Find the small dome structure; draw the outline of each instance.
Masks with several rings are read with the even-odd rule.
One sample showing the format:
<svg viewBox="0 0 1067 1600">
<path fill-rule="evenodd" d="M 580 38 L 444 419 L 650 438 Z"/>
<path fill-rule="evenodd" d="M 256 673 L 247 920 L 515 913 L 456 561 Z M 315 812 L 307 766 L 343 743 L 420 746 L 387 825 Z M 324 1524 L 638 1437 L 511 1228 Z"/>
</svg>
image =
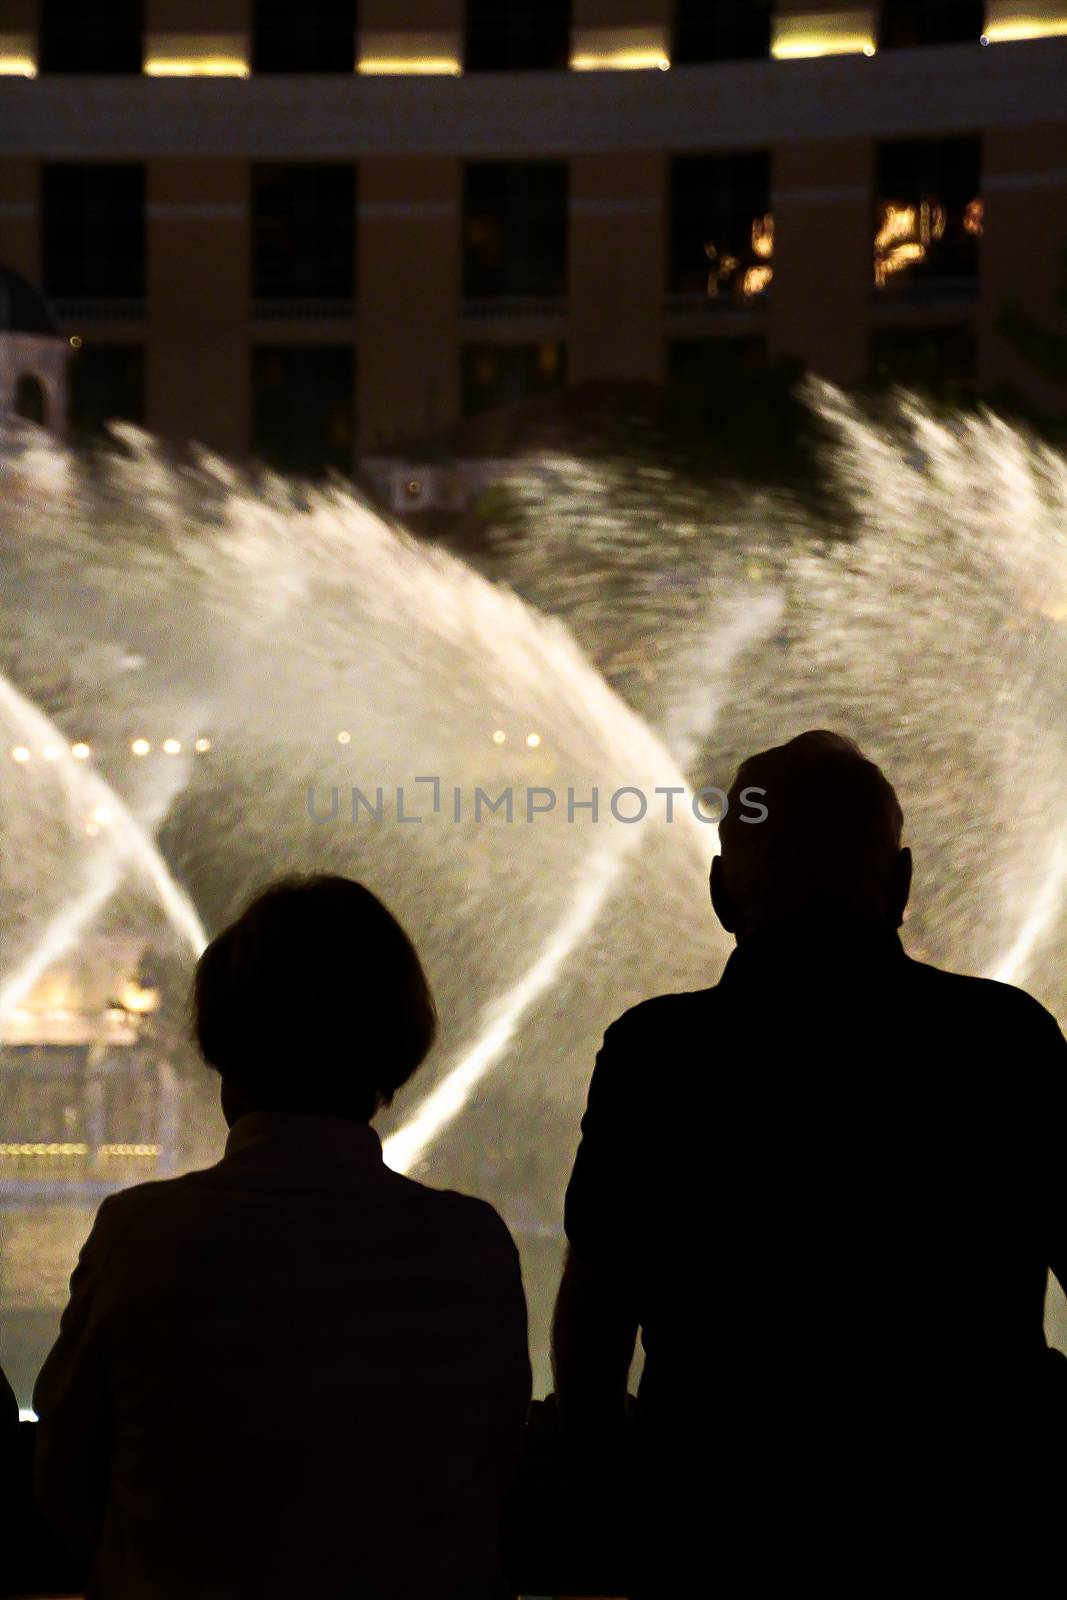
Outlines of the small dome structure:
<svg viewBox="0 0 1067 1600">
<path fill-rule="evenodd" d="M 68 417 L 67 366 L 70 344 L 60 331 L 42 295 L 23 275 L 0 263 L 0 428 L 20 417 L 65 437 Z"/>
<path fill-rule="evenodd" d="M 0 263 L 0 334 L 27 334 L 60 337 L 59 331 L 43 298 L 27 278 Z"/>
</svg>

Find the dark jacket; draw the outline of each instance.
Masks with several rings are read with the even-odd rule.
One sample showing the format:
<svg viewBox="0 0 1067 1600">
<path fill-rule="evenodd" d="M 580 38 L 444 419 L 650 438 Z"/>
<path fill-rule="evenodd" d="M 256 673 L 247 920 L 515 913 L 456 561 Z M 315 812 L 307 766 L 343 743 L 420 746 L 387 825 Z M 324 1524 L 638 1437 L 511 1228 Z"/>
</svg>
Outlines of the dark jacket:
<svg viewBox="0 0 1067 1600">
<path fill-rule="evenodd" d="M 1027 994 L 999 983 L 952 975 L 908 958 L 895 934 L 864 923 L 785 923 L 743 942 L 713 989 L 652 999 L 609 1028 L 594 1072 L 566 1209 L 567 1234 L 576 1253 L 607 1268 L 626 1289 L 647 1352 L 639 1404 L 660 1484 L 677 1468 L 676 1497 L 699 1492 L 702 1504 L 775 1507 L 771 1521 L 800 1506 L 809 1527 L 815 1508 L 926 1488 L 981 1481 L 1033 1457 L 1050 1435 L 1050 1408 L 1061 1404 L 1063 1362 L 1046 1350 L 1042 1313 L 1049 1269 L 1067 1279 L 1067 1214 L 1062 1152 L 1067 1131 L 1067 1046 L 1054 1018 Z"/>
<path fill-rule="evenodd" d="M 332 1119 L 256 1113 L 237 1121 L 220 1164 L 178 1179 L 132 1188 L 105 1201 L 78 1263 L 59 1338 L 36 1383 L 38 1486 L 43 1508 L 92 1559 L 91 1595 L 172 1600 L 369 1595 L 394 1600 L 424 1593 L 466 1600 L 498 1594 L 496 1543 L 500 1501 L 520 1442 L 530 1390 L 525 1307 L 516 1250 L 499 1216 L 481 1200 L 426 1188 L 386 1168 L 377 1134 L 367 1126 Z"/>
</svg>

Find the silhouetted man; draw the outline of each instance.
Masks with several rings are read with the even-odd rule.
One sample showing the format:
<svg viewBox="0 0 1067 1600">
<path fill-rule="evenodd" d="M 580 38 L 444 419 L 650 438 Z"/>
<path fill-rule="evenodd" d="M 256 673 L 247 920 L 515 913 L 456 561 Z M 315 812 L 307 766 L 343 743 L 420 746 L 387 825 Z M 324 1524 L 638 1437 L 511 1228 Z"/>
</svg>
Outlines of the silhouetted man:
<svg viewBox="0 0 1067 1600">
<path fill-rule="evenodd" d="M 76 1270 L 59 1338 L 38 1380 L 38 1491 L 43 1507 L 91 1565 L 90 1595 L 115 1600 L 269 1600 L 273 1597 L 484 1600 L 498 1595 L 497 1540 L 500 1503 L 521 1437 L 530 1390 L 525 1305 L 515 1247 L 498 1215 L 480 1200 L 427 1188 L 387 1169 L 371 1118 L 415 1072 L 435 1037 L 435 1008 L 416 953 L 398 923 L 369 891 L 342 878 L 318 878 L 272 887 L 206 949 L 194 983 L 197 1037 L 205 1060 L 220 1073 L 222 1106 L 230 1131 L 223 1159 L 213 1168 L 122 1192 L 104 1201 Z"/>
<path fill-rule="evenodd" d="M 594 1437 L 619 1426 L 638 1327 L 646 1356 L 639 1394 L 644 1550 L 641 1594 L 679 1595 L 739 1561 L 736 1595 L 806 1579 L 833 1593 L 909 1592 L 993 1570 L 1058 1541 L 1059 1515 L 1041 1524 L 1052 1470 L 1063 1449 L 1062 1358 L 1046 1349 L 1042 1317 L 1049 1268 L 1067 1282 L 1067 1232 L 1060 1156 L 1067 1127 L 1067 1046 L 1054 1019 L 1024 992 L 998 983 L 950 974 L 908 958 L 898 938 L 912 874 L 892 787 L 850 741 L 815 731 L 744 762 L 733 784 L 710 880 L 714 911 L 738 942 L 718 985 L 703 992 L 663 996 L 634 1008 L 608 1030 L 595 1067 L 565 1212 L 569 1251 L 553 1329 L 556 1389 L 567 1424 Z"/>
</svg>

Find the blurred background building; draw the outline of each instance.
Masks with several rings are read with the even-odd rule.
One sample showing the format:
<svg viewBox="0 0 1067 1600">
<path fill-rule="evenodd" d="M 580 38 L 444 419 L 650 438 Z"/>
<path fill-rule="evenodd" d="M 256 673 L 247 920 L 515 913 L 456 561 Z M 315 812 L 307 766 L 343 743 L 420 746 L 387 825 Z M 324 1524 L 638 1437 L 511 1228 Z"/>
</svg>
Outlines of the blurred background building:
<svg viewBox="0 0 1067 1600">
<path fill-rule="evenodd" d="M 403 447 L 512 400 L 590 382 L 687 383 L 728 407 L 733 386 L 786 359 L 844 383 L 931 380 L 988 393 L 1010 384 L 1063 408 L 1064 393 L 1027 363 L 1003 326 L 1014 307 L 1056 326 L 1058 281 L 1067 241 L 1067 0 L 896 0 L 845 6 L 786 0 L 126 0 L 2 0 L 0 37 L 0 261 L 41 288 L 60 334 L 70 343 L 70 428 L 84 437 L 110 416 L 140 421 L 159 434 L 300 470 L 351 469 L 360 453 L 399 461 L 391 491 L 404 496 Z M 22 397 L 48 413 L 47 390 Z"/>
</svg>

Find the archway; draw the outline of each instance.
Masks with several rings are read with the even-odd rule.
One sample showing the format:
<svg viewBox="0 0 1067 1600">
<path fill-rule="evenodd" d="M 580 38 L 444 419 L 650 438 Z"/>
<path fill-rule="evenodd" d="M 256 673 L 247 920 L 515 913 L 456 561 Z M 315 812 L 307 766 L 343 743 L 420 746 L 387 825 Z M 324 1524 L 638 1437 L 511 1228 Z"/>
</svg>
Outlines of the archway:
<svg viewBox="0 0 1067 1600">
<path fill-rule="evenodd" d="M 42 426 L 47 425 L 47 401 L 44 386 L 38 377 L 29 373 L 24 373 L 17 380 L 14 399 L 14 414 Z"/>
</svg>

